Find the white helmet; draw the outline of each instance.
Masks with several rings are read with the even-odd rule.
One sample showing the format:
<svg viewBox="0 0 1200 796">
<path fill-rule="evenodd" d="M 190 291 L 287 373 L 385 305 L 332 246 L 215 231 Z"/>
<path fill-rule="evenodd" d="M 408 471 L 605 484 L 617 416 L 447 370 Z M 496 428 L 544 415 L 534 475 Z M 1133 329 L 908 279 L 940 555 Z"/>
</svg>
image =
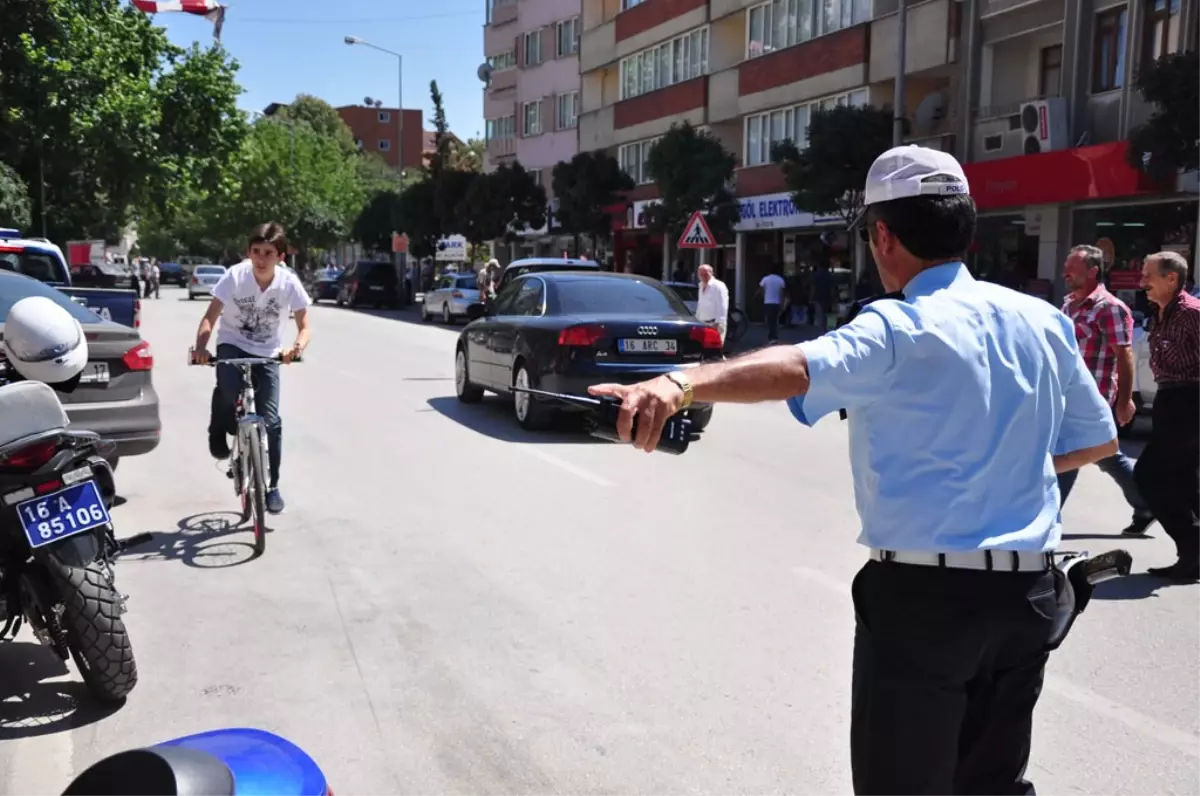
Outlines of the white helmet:
<svg viewBox="0 0 1200 796">
<path fill-rule="evenodd" d="M 3 336 L 3 350 L 8 360 L 17 372 L 27 379 L 53 385 L 70 381 L 81 373 L 88 361 L 88 346 L 80 323 L 65 309 L 46 296 L 32 296 L 20 300 L 13 305 L 4 321 Z"/>
</svg>

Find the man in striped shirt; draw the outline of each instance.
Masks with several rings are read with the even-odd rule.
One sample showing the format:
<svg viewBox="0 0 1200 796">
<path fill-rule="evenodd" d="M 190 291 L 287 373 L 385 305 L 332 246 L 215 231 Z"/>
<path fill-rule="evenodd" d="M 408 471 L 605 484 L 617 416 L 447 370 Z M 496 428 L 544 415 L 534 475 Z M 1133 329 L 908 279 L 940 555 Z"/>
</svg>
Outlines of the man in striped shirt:
<svg viewBox="0 0 1200 796">
<path fill-rule="evenodd" d="M 1082 244 L 1071 249 L 1064 264 L 1064 282 L 1070 291 L 1063 305 L 1063 312 L 1073 320 L 1080 352 L 1102 395 L 1113 409 L 1118 427 L 1132 422 L 1136 410 L 1132 399 L 1134 364 L 1132 349 L 1133 319 L 1129 308 L 1100 282 L 1104 258 L 1101 249 Z M 1137 537 L 1143 534 L 1155 518 L 1141 496 L 1134 478 L 1134 461 L 1119 450 L 1115 455 L 1097 462 L 1098 466 L 1118 484 L 1133 511 L 1132 521 L 1121 533 Z M 1058 474 L 1061 504 L 1065 504 L 1078 475 L 1078 469 Z"/>
<path fill-rule="evenodd" d="M 1176 581 L 1200 580 L 1200 364 L 1200 300 L 1185 291 L 1189 264 L 1175 252 L 1160 252 L 1145 258 L 1141 284 L 1154 308 L 1149 326 L 1150 366 L 1158 386 L 1153 408 L 1153 426 L 1151 438 L 1138 461 L 1135 473 L 1137 483 L 1155 517 L 1177 546 L 1178 560 L 1168 567 L 1149 569 L 1150 573 Z"/>
</svg>

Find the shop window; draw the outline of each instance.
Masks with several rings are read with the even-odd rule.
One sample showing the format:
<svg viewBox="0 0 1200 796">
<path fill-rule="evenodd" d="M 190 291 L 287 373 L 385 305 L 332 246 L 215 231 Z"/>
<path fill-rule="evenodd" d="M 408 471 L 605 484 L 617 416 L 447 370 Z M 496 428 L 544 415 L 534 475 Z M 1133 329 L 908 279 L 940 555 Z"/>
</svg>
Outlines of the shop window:
<svg viewBox="0 0 1200 796">
<path fill-rule="evenodd" d="M 1093 46 L 1093 61 L 1092 92 L 1097 93 L 1121 88 L 1124 84 L 1126 38 L 1128 15 L 1127 7 L 1123 6 L 1100 13 L 1096 17 Z"/>
<path fill-rule="evenodd" d="M 1062 62 L 1063 48 L 1061 44 L 1042 48 L 1040 55 L 1039 82 L 1039 97 L 1058 97 L 1061 91 Z"/>
<path fill-rule="evenodd" d="M 1145 67 L 1163 55 L 1172 53 L 1178 50 L 1180 14 L 1180 0 L 1147 0 L 1145 4 L 1145 13 L 1142 48 L 1142 63 Z"/>
</svg>

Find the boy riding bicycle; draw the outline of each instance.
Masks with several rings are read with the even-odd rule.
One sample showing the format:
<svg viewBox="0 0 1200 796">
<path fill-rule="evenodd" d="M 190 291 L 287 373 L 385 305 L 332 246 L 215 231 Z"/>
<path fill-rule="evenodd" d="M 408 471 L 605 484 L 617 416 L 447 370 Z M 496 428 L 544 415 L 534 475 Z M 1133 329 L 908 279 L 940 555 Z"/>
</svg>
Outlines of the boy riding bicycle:
<svg viewBox="0 0 1200 796">
<path fill-rule="evenodd" d="M 290 311 L 294 313 L 298 334 L 293 347 L 281 353 L 284 363 L 298 358 L 309 343 L 308 308 L 310 299 L 295 272 L 278 266 L 288 250 L 284 228 L 273 222 L 258 226 L 250 233 L 248 259 L 230 268 L 212 290 L 212 301 L 198 328 L 192 359 L 194 364 L 204 364 L 211 359 L 206 346 L 219 318 L 217 355 L 219 359 L 245 357 L 274 357 L 283 349 L 282 323 Z M 279 369 L 277 364 L 259 364 L 252 367 L 257 413 L 263 417 L 267 429 L 269 482 L 266 498 L 267 511 L 274 514 L 282 512 L 285 505 L 278 488 L 281 455 L 281 420 L 279 416 Z M 241 372 L 235 367 L 217 365 L 217 385 L 213 392 L 209 430 L 209 450 L 214 459 L 225 459 L 231 455 L 227 436 L 236 433 L 235 405 L 243 386 Z"/>
</svg>

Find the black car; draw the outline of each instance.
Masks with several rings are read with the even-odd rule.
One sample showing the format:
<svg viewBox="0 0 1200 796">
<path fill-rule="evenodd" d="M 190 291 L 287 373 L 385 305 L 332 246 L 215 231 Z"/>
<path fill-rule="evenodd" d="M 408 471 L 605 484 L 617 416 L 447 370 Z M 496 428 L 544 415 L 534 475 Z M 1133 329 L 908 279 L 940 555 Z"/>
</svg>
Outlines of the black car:
<svg viewBox="0 0 1200 796">
<path fill-rule="evenodd" d="M 337 300 L 339 296 L 341 278 L 344 272 L 335 268 L 325 268 L 317 271 L 313 280 L 309 287 L 312 301 L 316 303 L 322 300 Z"/>
<path fill-rule="evenodd" d="M 160 263 L 159 267 L 160 277 L 160 284 L 164 285 L 173 284 L 183 287 L 187 286 L 190 275 L 180 264 L 171 262 L 172 263 Z"/>
<path fill-rule="evenodd" d="M 595 271 L 555 271 L 523 274 L 501 289 L 490 308 L 472 304 L 469 314 L 475 318 L 460 334 L 456 348 L 456 391 L 459 399 L 467 404 L 481 400 L 485 390 L 505 394 L 515 385 L 563 393 L 585 394 L 588 386 L 605 382 L 631 383 L 721 357 L 721 341 L 717 330 L 698 321 L 678 297 L 656 280 L 647 277 Z M 516 418 L 524 428 L 544 428 L 557 410 L 570 410 L 565 405 L 544 402 L 523 393 L 513 393 Z M 712 405 L 696 405 L 689 411 L 698 431 L 707 425 L 711 417 Z"/>
<path fill-rule="evenodd" d="M 368 305 L 378 308 L 386 307 L 394 308 L 400 305 L 399 283 L 393 263 L 388 262 L 360 261 L 349 266 L 340 279 L 335 302 L 340 306 L 344 304 L 354 307 Z"/>
</svg>

